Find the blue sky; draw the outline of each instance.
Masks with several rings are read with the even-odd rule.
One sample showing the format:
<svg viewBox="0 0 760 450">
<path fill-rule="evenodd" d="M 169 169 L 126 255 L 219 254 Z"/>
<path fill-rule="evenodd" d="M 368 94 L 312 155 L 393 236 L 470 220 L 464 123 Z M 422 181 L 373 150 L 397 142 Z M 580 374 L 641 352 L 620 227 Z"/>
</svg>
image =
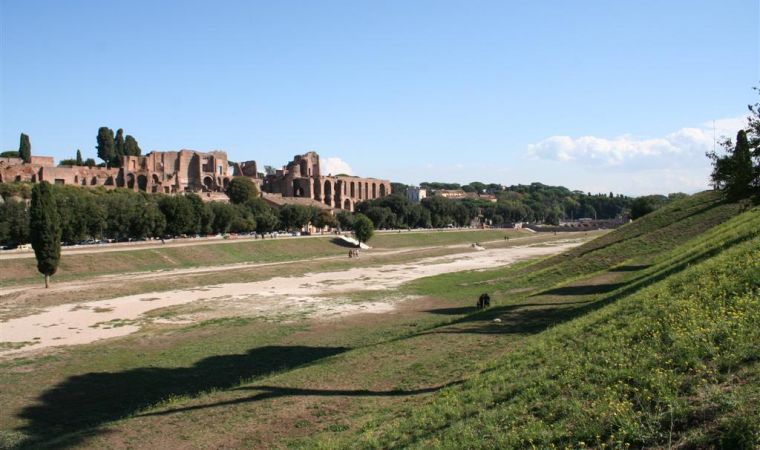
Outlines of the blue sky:
<svg viewBox="0 0 760 450">
<path fill-rule="evenodd" d="M 282 166 L 296 154 L 315 149 L 332 170 L 411 183 L 433 181 L 561 184 L 578 190 L 635 194 L 706 189 L 709 166 L 703 152 L 713 146 L 713 120 L 717 135 L 737 133 L 748 105 L 758 99 L 752 88 L 760 80 L 758 1 L 492 1 L 132 1 L 128 2 L 0 0 L 0 150 L 17 149 L 20 132 L 30 134 L 33 153 L 65 158 L 81 148 L 85 156 L 94 156 L 97 127 L 122 128 L 138 140 L 143 150 L 224 149 L 234 161 L 254 159 L 261 165 Z"/>
</svg>

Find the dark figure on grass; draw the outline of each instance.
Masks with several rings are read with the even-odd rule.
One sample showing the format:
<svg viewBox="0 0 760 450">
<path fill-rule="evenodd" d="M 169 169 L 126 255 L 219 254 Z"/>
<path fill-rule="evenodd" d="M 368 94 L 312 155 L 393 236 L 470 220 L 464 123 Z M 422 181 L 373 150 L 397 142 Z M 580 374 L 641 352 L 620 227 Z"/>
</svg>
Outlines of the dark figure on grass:
<svg viewBox="0 0 760 450">
<path fill-rule="evenodd" d="M 480 309 L 484 309 L 490 307 L 490 296 L 486 293 L 484 293 L 480 295 L 480 296 L 477 303 L 477 308 Z"/>
</svg>

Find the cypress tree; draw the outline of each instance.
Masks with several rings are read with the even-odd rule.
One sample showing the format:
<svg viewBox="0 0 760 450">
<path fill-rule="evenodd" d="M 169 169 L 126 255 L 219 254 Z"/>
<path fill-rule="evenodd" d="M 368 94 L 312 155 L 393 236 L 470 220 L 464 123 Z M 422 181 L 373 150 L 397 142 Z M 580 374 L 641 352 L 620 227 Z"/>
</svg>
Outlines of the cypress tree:
<svg viewBox="0 0 760 450">
<path fill-rule="evenodd" d="M 745 130 L 740 130 L 737 135 L 736 143 L 732 157 L 732 163 L 731 165 L 732 171 L 729 182 L 727 186 L 729 196 L 738 198 L 748 194 L 753 176 L 752 158 L 747 135 Z"/>
<path fill-rule="evenodd" d="M 123 129 L 117 129 L 115 140 L 115 152 L 117 160 L 121 161 L 121 156 L 125 156 L 125 144 L 124 140 Z"/>
<path fill-rule="evenodd" d="M 76 157 L 76 164 L 77 166 L 81 166 L 83 165 L 83 161 L 82 157 L 81 152 L 78 148 L 77 150 Z"/>
<path fill-rule="evenodd" d="M 97 140 L 97 156 L 105 162 L 109 164 L 112 164 L 115 158 L 115 146 L 113 130 L 112 130 L 107 127 L 100 127 L 98 131 Z"/>
<path fill-rule="evenodd" d="M 60 258 L 61 246 L 60 242 L 62 233 L 59 217 L 49 183 L 44 181 L 33 186 L 30 210 L 30 240 L 36 256 L 38 271 L 45 276 L 45 287 L 49 288 L 49 277 L 56 273 Z"/>
<path fill-rule="evenodd" d="M 125 139 L 125 154 L 131 156 L 141 156 L 141 150 L 137 142 L 133 136 L 127 135 Z"/>
<path fill-rule="evenodd" d="M 21 157 L 25 163 L 31 163 L 31 147 L 30 143 L 29 136 L 21 132 L 20 138 L 19 153 L 19 157 Z"/>
</svg>

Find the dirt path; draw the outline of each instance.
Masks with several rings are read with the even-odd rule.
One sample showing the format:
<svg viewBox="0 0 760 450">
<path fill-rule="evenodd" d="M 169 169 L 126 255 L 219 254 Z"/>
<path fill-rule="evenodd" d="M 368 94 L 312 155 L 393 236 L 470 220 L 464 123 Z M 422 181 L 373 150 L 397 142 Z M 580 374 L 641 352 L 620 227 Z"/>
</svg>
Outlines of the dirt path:
<svg viewBox="0 0 760 450">
<path fill-rule="evenodd" d="M 176 323 L 187 323 L 212 317 L 248 316 L 267 317 L 329 316 L 359 312 L 386 312 L 393 309 L 393 299 L 365 302 L 352 300 L 349 294 L 395 288 L 411 280 L 444 273 L 504 266 L 523 259 L 555 254 L 580 243 L 565 241 L 548 245 L 516 247 L 469 252 L 440 257 L 425 258 L 411 263 L 356 268 L 347 270 L 309 273 L 296 277 L 276 277 L 269 280 L 245 283 L 230 283 L 189 289 L 147 293 L 91 302 L 61 305 L 49 308 L 40 313 L 13 319 L 0 324 L 0 357 L 56 346 L 83 344 L 102 339 L 127 335 L 139 330 L 142 325 L 153 322 L 162 323 L 168 320 L 160 317 L 146 317 L 146 313 L 158 309 L 192 304 L 195 310 L 173 317 L 167 321 Z M 201 272 L 213 270 L 229 270 L 229 267 L 196 269 Z M 142 277 L 150 274 L 136 274 L 132 277 Z M 182 269 L 184 274 L 194 269 Z"/>
</svg>

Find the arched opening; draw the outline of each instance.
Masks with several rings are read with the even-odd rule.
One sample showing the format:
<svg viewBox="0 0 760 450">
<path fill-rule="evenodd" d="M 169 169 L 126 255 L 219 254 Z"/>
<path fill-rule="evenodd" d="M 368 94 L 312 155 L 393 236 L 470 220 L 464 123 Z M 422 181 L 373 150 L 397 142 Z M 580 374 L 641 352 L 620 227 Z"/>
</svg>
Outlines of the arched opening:
<svg viewBox="0 0 760 450">
<path fill-rule="evenodd" d="M 384 197 L 386 194 L 386 189 L 384 184 L 380 184 L 380 188 L 379 189 L 380 193 L 380 197 Z"/>
<path fill-rule="evenodd" d="M 293 196 L 296 197 L 303 197 L 304 195 L 304 190 L 300 185 L 298 181 L 299 180 L 294 180 L 293 183 Z"/>
<path fill-rule="evenodd" d="M 349 199 L 346 199 L 344 202 L 343 210 L 351 211 L 351 203 Z"/>
<path fill-rule="evenodd" d="M 355 198 L 356 196 L 355 189 L 355 185 L 354 181 L 351 181 L 350 184 L 350 196 L 351 198 Z"/>
<path fill-rule="evenodd" d="M 91 183 L 89 183 L 93 186 L 97 185 L 98 180 L 96 176 L 93 176 L 91 180 Z"/>
<path fill-rule="evenodd" d="M 205 188 L 207 191 L 211 191 L 213 186 L 213 180 L 210 176 L 206 176 L 203 180 L 203 184 Z"/>
<path fill-rule="evenodd" d="M 135 183 L 135 178 L 134 174 L 130 173 L 127 176 L 127 187 L 130 189 L 134 189 Z"/>
<path fill-rule="evenodd" d="M 314 199 L 318 201 L 322 201 L 321 190 L 321 184 L 319 180 L 315 179 L 313 182 Z"/>
<path fill-rule="evenodd" d="M 75 175 L 74 180 L 74 184 L 79 184 L 79 179 L 78 175 Z"/>
<path fill-rule="evenodd" d="M 113 186 L 115 183 L 114 177 L 113 176 L 109 176 L 106 180 L 104 184 L 104 185 L 109 186 Z M 95 182 L 97 182 L 97 179 L 95 179 Z"/>
<path fill-rule="evenodd" d="M 158 193 L 159 191 L 160 186 L 160 182 L 159 178 L 157 174 L 153 174 L 152 177 L 152 192 L 154 193 Z"/>
<path fill-rule="evenodd" d="M 373 182 L 371 186 L 372 192 L 371 190 L 372 195 L 371 198 L 373 199 L 377 198 L 377 193 L 376 184 L 374 183 Z"/>
<path fill-rule="evenodd" d="M 370 199 L 369 194 L 369 186 L 368 182 L 365 182 L 364 185 L 364 190 L 365 196 L 363 197 L 367 200 Z"/>
<path fill-rule="evenodd" d="M 323 200 L 326 205 L 331 206 L 332 188 L 330 181 L 325 181 L 324 188 L 324 196 Z"/>
<path fill-rule="evenodd" d="M 307 170 L 308 165 L 306 160 L 301 160 L 300 163 L 300 176 L 303 177 L 309 176 L 308 169 Z"/>
<path fill-rule="evenodd" d="M 83 186 L 87 186 L 87 180 L 86 176 L 83 176 L 81 179 L 81 185 Z"/>
<path fill-rule="evenodd" d="M 142 191 L 147 191 L 147 176 L 143 175 L 138 175 L 137 180 L 138 189 Z"/>
</svg>

